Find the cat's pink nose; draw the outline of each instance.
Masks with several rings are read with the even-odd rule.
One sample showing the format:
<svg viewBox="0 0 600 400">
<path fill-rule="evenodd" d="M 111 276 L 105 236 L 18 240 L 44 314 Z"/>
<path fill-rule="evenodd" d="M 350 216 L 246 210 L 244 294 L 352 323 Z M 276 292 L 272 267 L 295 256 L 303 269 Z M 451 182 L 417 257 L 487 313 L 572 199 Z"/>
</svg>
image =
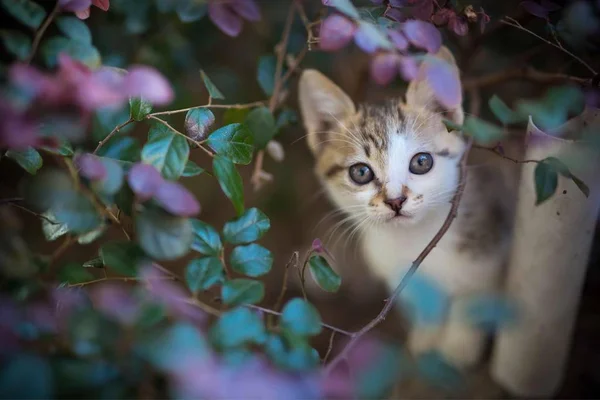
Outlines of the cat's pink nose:
<svg viewBox="0 0 600 400">
<path fill-rule="evenodd" d="M 397 198 L 385 200 L 384 203 L 389 207 L 397 214 L 399 214 L 401 210 L 402 206 L 407 199 L 407 197 L 405 196 L 401 196 Z"/>
</svg>

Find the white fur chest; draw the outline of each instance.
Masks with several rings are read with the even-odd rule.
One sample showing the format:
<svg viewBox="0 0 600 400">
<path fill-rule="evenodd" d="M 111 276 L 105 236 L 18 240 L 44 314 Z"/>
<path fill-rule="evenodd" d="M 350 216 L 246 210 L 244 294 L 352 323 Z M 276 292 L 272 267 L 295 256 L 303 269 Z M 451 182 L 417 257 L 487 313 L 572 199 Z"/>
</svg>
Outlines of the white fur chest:
<svg viewBox="0 0 600 400">
<path fill-rule="evenodd" d="M 479 257 L 475 258 L 468 252 L 459 250 L 457 245 L 458 239 L 456 230 L 451 228 L 426 258 L 416 273 L 425 275 L 445 289 L 448 293 L 453 295 L 472 292 L 494 288 L 497 284 L 502 270 L 503 258 L 500 254 L 491 254 L 487 257 Z M 391 227 L 379 226 L 366 231 L 362 243 L 365 258 L 374 274 L 383 280 L 391 290 L 395 288 L 412 263 L 435 235 L 444 220 L 418 227 Z"/>
</svg>

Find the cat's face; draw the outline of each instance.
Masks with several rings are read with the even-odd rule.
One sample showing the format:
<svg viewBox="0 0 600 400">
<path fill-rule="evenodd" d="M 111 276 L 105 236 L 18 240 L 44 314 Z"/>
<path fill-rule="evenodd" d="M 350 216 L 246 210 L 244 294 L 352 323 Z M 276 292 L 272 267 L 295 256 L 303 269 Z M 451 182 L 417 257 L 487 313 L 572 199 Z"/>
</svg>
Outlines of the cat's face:
<svg viewBox="0 0 600 400">
<path fill-rule="evenodd" d="M 459 182 L 459 163 L 465 148 L 465 141 L 455 133 L 447 131 L 442 118 L 450 118 L 461 125 L 463 116 L 462 109 L 446 110 L 443 114 L 423 82 L 412 82 L 408 90 L 406 104 L 397 99 L 378 106 L 363 105 L 356 110 L 350 99 L 335 85 L 321 74 L 313 70 L 308 70 L 303 73 L 300 84 L 300 103 L 305 125 L 308 131 L 308 142 L 316 158 L 316 170 L 329 196 L 337 206 L 360 221 L 402 225 L 414 225 L 436 210 L 447 208 Z"/>
</svg>

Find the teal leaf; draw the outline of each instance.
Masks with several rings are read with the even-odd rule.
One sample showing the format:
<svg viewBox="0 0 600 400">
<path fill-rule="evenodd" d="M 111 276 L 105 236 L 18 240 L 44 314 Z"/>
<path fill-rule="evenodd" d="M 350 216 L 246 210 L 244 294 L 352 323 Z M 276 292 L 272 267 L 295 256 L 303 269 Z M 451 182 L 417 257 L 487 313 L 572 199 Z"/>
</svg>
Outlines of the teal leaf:
<svg viewBox="0 0 600 400">
<path fill-rule="evenodd" d="M 221 295 L 223 303 L 227 305 L 256 304 L 260 302 L 263 298 L 265 292 L 263 283 L 255 280 L 241 278 L 229 280 L 224 283 L 221 289 Z"/>
<path fill-rule="evenodd" d="M 549 88 L 543 98 L 535 100 L 522 100 L 517 103 L 517 111 L 525 121 L 530 115 L 534 122 L 541 130 L 546 131 L 551 130 L 565 123 L 568 119 L 570 114 L 579 114 L 583 110 L 585 103 L 584 94 L 580 88 L 568 85 Z"/>
<path fill-rule="evenodd" d="M 325 291 L 334 293 L 338 291 L 341 285 L 341 278 L 331 267 L 325 258 L 314 254 L 309 260 L 309 268 L 312 276 L 316 283 Z"/>
<path fill-rule="evenodd" d="M 45 146 L 41 146 L 40 149 L 53 154 L 65 157 L 70 157 L 74 155 L 73 149 L 71 145 L 68 141 L 63 138 L 59 138 L 59 145 L 57 148 Z"/>
<path fill-rule="evenodd" d="M 142 305 L 142 306 L 134 325 L 137 328 L 152 328 L 165 319 L 166 314 L 165 306 L 161 305 L 163 304 L 149 303 Z"/>
<path fill-rule="evenodd" d="M 118 160 L 134 163 L 140 161 L 141 148 L 138 139 L 128 136 L 115 136 L 103 145 L 97 153 L 98 156 Z"/>
<path fill-rule="evenodd" d="M 510 124 L 518 122 L 523 121 L 521 115 L 510 109 L 497 95 L 493 95 L 490 99 L 488 103 L 490 109 L 498 120 L 504 124 Z"/>
<path fill-rule="evenodd" d="M 503 128 L 473 116 L 469 116 L 466 121 L 463 127 L 464 131 L 474 138 L 475 142 L 482 145 L 488 145 L 496 143 L 502 139 L 505 133 Z"/>
<path fill-rule="evenodd" d="M 217 99 L 224 100 L 225 98 L 224 96 L 211 80 L 205 73 L 203 70 L 200 70 L 200 73 L 203 80 L 205 86 L 209 94 L 209 96 L 213 98 L 213 99 Z"/>
<path fill-rule="evenodd" d="M 201 360 L 209 354 L 209 348 L 202 334 L 197 327 L 187 322 L 178 322 L 169 328 L 163 334 L 155 336 L 146 344 L 144 354 L 149 360 L 152 365 L 161 371 L 170 372 L 174 372 L 181 368 L 182 360 Z"/>
<path fill-rule="evenodd" d="M 459 370 L 458 370 L 449 363 L 436 351 L 429 351 L 418 356 L 417 360 L 417 370 L 420 376 L 424 378 L 429 383 L 434 386 L 442 388 L 449 391 L 456 391 L 464 388 L 465 382 L 464 377 Z"/>
<path fill-rule="evenodd" d="M 52 367 L 48 358 L 45 358 L 23 351 L 14 352 L 12 356 L 6 356 L 0 374 L 0 391 L 2 398 L 11 399 L 48 399 L 54 397 L 54 380 Z M 11 0 L 16 3 L 18 0 Z"/>
<path fill-rule="evenodd" d="M 243 184 L 242 179 L 234 164 L 229 159 L 219 156 L 215 156 L 213 160 L 213 174 L 217 179 L 225 195 L 231 200 L 238 215 L 242 214 L 244 210 L 244 201 Z"/>
<path fill-rule="evenodd" d="M 91 45 L 92 41 L 92 36 L 90 31 L 87 25 L 83 21 L 76 17 L 68 16 L 64 16 L 57 18 L 56 23 L 59 29 L 64 35 L 70 39 L 81 42 L 87 45 Z"/>
<path fill-rule="evenodd" d="M 91 187 L 99 194 L 111 196 L 119 191 L 124 181 L 124 173 L 120 164 L 115 160 L 110 158 L 98 157 L 104 166 L 106 171 L 106 175 L 104 179 L 92 182 Z"/>
<path fill-rule="evenodd" d="M 62 267 L 58 272 L 58 278 L 61 283 L 74 284 L 82 283 L 91 281 L 95 279 L 94 275 L 92 274 L 86 269 L 82 265 L 75 263 L 69 263 Z"/>
<path fill-rule="evenodd" d="M 224 281 L 224 271 L 220 260 L 216 257 L 207 257 L 192 260 L 188 263 L 185 274 L 186 282 L 191 292 L 196 293 L 200 291 L 204 291 L 215 285 Z"/>
<path fill-rule="evenodd" d="M 8 150 L 5 155 L 16 162 L 25 170 L 30 174 L 35 175 L 42 166 L 43 161 L 41 156 L 38 151 L 31 147 L 28 147 L 27 149 L 19 151 L 15 150 Z"/>
<path fill-rule="evenodd" d="M 218 232 L 213 227 L 202 221 L 196 219 L 192 219 L 193 234 L 194 238 L 191 247 L 194 250 L 202 254 L 215 256 L 219 256 L 223 247 Z"/>
<path fill-rule="evenodd" d="M 197 164 L 190 160 L 188 160 L 186 164 L 183 172 L 181 176 L 184 177 L 191 177 L 199 175 L 205 172 L 205 170 L 197 165 Z"/>
<path fill-rule="evenodd" d="M 127 104 L 116 109 L 113 107 L 108 107 L 96 110 L 92 123 L 92 136 L 95 141 L 101 141 L 118 125 L 125 123 L 130 117 L 129 105 Z M 114 137 L 119 137 L 131 132 L 135 124 L 128 124 L 120 129 Z"/>
<path fill-rule="evenodd" d="M 74 233 L 86 233 L 100 226 L 102 220 L 91 200 L 81 193 L 74 190 L 64 191 L 60 198 L 52 208 L 57 221 L 67 225 L 69 230 Z"/>
<path fill-rule="evenodd" d="M 185 2 L 179 2 L 176 6 L 176 12 L 180 20 L 185 23 L 193 22 L 202 19 L 207 13 L 208 8 L 207 4 L 201 2 L 195 1 L 187 1 Z"/>
<path fill-rule="evenodd" d="M 30 38 L 22 32 L 11 30 L 2 30 L 0 33 L 0 37 L 4 46 L 8 52 L 15 56 L 18 60 L 23 61 L 27 59 L 31 51 L 32 42 Z"/>
<path fill-rule="evenodd" d="M 263 149 L 275 135 L 277 131 L 275 120 L 270 110 L 266 107 L 262 106 L 254 109 L 248 115 L 245 122 L 253 137 L 255 146 L 259 149 Z"/>
<path fill-rule="evenodd" d="M 257 277 L 268 273 L 271 269 L 273 262 L 273 257 L 271 252 L 267 249 L 257 244 L 251 244 L 249 245 L 236 247 L 232 252 L 230 258 L 231 265 L 234 271 L 252 277 Z"/>
<path fill-rule="evenodd" d="M 283 309 L 280 321 L 283 328 L 299 336 L 313 336 L 317 335 L 321 332 L 322 328 L 320 315 L 315 307 L 304 299 L 298 298 L 294 298 L 287 302 Z"/>
<path fill-rule="evenodd" d="M 42 230 L 47 241 L 53 241 L 62 236 L 66 234 L 69 230 L 66 224 L 59 223 L 54 215 L 52 211 L 48 210 L 42 214 L 44 217 L 42 220 Z"/>
<path fill-rule="evenodd" d="M 249 108 L 244 108 L 238 109 L 234 108 L 230 108 L 225 111 L 223 115 L 223 124 L 228 125 L 238 123 L 243 123 L 245 120 L 247 115 L 249 114 L 250 110 Z"/>
<path fill-rule="evenodd" d="M 326 0 L 322 3 L 325 5 L 330 6 L 335 8 L 342 13 L 345 14 L 351 18 L 355 19 L 359 19 L 360 16 L 358 11 L 355 7 L 350 0 Z"/>
<path fill-rule="evenodd" d="M 310 370 L 319 364 L 320 360 L 318 352 L 314 349 L 305 341 L 296 343 L 293 347 L 289 348 L 286 344 L 285 339 L 278 335 L 270 334 L 265 345 L 265 351 L 274 363 L 280 367 L 290 370 L 297 371 L 305 371 Z"/>
<path fill-rule="evenodd" d="M 188 111 L 185 118 L 184 126 L 186 135 L 196 141 L 201 141 L 205 138 L 210 127 L 215 121 L 215 117 L 211 110 L 207 108 L 195 108 Z"/>
<path fill-rule="evenodd" d="M 250 132 L 244 124 L 232 124 L 220 128 L 212 133 L 207 140 L 208 145 L 218 154 L 227 158 L 237 164 L 247 165 L 252 161 L 253 145 L 254 141 Z"/>
<path fill-rule="evenodd" d="M 135 216 L 135 223 L 138 242 L 144 251 L 153 258 L 159 260 L 173 260 L 181 257 L 186 254 L 189 250 L 193 240 L 193 231 L 191 221 L 187 218 L 177 217 L 157 209 L 147 208 Z"/>
<path fill-rule="evenodd" d="M 267 97 L 273 94 L 275 83 L 275 79 L 276 67 L 277 61 L 275 56 L 271 55 L 266 55 L 260 57 L 258 61 L 257 76 L 257 80 L 261 88 Z"/>
<path fill-rule="evenodd" d="M 152 104 L 148 101 L 140 97 L 133 97 L 129 99 L 130 113 L 131 118 L 137 121 L 141 121 L 145 119 L 152 111 Z"/>
<path fill-rule="evenodd" d="M 99 227 L 89 232 L 82 234 L 77 237 L 77 242 L 80 244 L 88 244 L 93 242 L 97 239 L 103 235 L 107 228 L 107 226 L 103 224 Z"/>
<path fill-rule="evenodd" d="M 283 128 L 295 124 L 298 120 L 297 113 L 293 110 L 288 108 L 284 108 L 277 117 L 276 127 L 278 135 Z"/>
<path fill-rule="evenodd" d="M 249 343 L 260 344 L 264 343 L 267 337 L 265 327 L 257 313 L 243 307 L 239 307 L 229 311 L 225 312 L 213 326 L 211 332 L 211 337 L 215 343 L 221 347 L 228 348 L 237 347 Z"/>
<path fill-rule="evenodd" d="M 226 223 L 223 230 L 224 237 L 227 242 L 234 244 L 244 244 L 253 242 L 261 238 L 270 228 L 270 220 L 263 212 L 256 208 L 250 208 L 243 213 L 240 217 L 232 221 Z"/>
<path fill-rule="evenodd" d="M 81 62 L 90 68 L 94 69 L 101 66 L 101 56 L 97 49 L 92 45 L 63 37 L 53 37 L 46 40 L 41 47 L 41 52 L 48 67 L 52 68 L 57 65 L 58 57 L 59 53 L 65 53 L 72 58 Z"/>
<path fill-rule="evenodd" d="M 517 309 L 515 304 L 507 298 L 496 295 L 484 294 L 482 295 L 475 295 L 465 299 L 461 299 L 461 306 L 464 307 L 463 312 L 467 322 L 480 329 L 484 329 L 493 332 L 515 322 L 517 318 Z"/>
<path fill-rule="evenodd" d="M 149 131 L 148 140 L 142 149 L 141 157 L 143 162 L 153 165 L 166 179 L 175 180 L 179 178 L 183 172 L 188 160 L 190 151 L 187 139 L 177 134 L 161 123 L 155 122 Z"/>
<path fill-rule="evenodd" d="M 558 185 L 558 173 L 555 167 L 549 163 L 545 162 L 541 162 L 536 165 L 534 172 L 534 178 L 536 194 L 536 205 L 539 205 L 547 200 L 554 195 Z"/>
<path fill-rule="evenodd" d="M 138 245 L 132 242 L 110 242 L 103 245 L 100 250 L 100 256 L 104 265 L 111 268 L 118 273 L 127 276 L 136 276 L 140 268 L 150 260 L 148 258 Z"/>
<path fill-rule="evenodd" d="M 590 189 L 589 188 L 582 180 L 575 176 L 571 174 L 571 178 L 572 180 L 580 190 L 586 197 L 589 197 L 590 193 Z"/>
<path fill-rule="evenodd" d="M 386 396 L 394 386 L 399 384 L 409 375 L 408 370 L 411 367 L 412 360 L 404 350 L 399 346 L 389 344 L 385 343 L 377 343 L 376 346 L 370 346 L 369 355 L 366 362 L 357 365 L 358 371 L 352 376 L 357 398 L 368 399 L 385 398 Z M 403 367 L 407 370 L 403 372 Z"/>
<path fill-rule="evenodd" d="M 31 0 L 1 0 L 0 5 L 10 14 L 20 22 L 30 28 L 35 30 L 39 28 L 46 16 L 46 12 L 42 6 Z"/>
</svg>

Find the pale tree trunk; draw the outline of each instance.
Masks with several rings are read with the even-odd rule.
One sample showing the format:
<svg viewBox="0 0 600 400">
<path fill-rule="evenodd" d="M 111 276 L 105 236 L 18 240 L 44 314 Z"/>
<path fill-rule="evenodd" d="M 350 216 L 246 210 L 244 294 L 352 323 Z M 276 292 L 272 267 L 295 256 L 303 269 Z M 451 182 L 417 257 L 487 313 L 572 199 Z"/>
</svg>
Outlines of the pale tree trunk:
<svg viewBox="0 0 600 400">
<path fill-rule="evenodd" d="M 535 163 L 523 163 L 514 234 L 514 243 L 508 266 L 506 286 L 507 295 L 516 301 L 520 308 L 520 317 L 512 327 L 508 327 L 497 335 L 491 366 L 491 373 L 495 380 L 507 390 L 518 396 L 547 398 L 555 394 L 562 382 L 570 348 L 574 324 L 600 206 L 600 155 L 598 149 L 600 130 L 600 109 L 586 109 L 583 114 L 571 120 L 560 129 L 560 138 L 547 135 L 539 130 L 530 119 L 528 127 L 525 159 L 539 160 L 552 156 L 564 161 L 573 173 L 588 185 L 591 192 L 588 199 L 570 179 L 560 175 L 555 195 L 537 207 L 534 177 Z M 583 131 L 591 128 L 595 131 L 595 146 L 578 138 Z"/>
</svg>

